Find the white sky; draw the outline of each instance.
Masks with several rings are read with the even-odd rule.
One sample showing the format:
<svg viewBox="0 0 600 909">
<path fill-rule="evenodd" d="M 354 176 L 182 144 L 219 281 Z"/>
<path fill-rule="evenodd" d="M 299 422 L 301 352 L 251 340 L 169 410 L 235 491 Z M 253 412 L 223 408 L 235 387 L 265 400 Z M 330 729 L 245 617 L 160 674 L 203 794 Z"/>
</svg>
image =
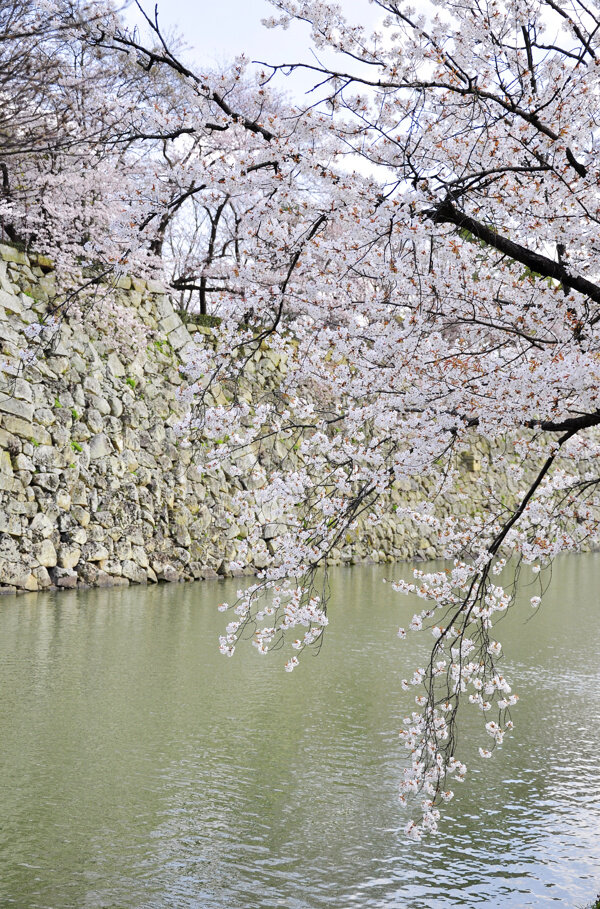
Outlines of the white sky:
<svg viewBox="0 0 600 909">
<path fill-rule="evenodd" d="M 273 63 L 292 62 L 315 62 L 309 51 L 309 28 L 301 23 L 294 23 L 288 30 L 268 29 L 261 25 L 261 19 L 277 15 L 277 10 L 266 0 L 158 0 L 159 20 L 165 32 L 175 27 L 193 49 L 198 68 L 204 65 L 210 68 L 228 63 L 235 57 L 243 53 L 250 59 Z M 363 24 L 374 23 L 381 15 L 381 10 L 368 4 L 367 0 L 341 0 L 341 4 L 349 20 Z M 140 0 L 147 13 L 153 16 L 154 0 Z M 128 17 L 133 22 L 138 20 L 131 7 Z"/>
<path fill-rule="evenodd" d="M 167 34 L 175 28 L 190 49 L 184 56 L 195 71 L 224 67 L 242 53 L 249 59 L 268 63 L 317 62 L 311 50 L 310 29 L 305 23 L 293 22 L 287 30 L 281 28 L 267 29 L 261 23 L 261 19 L 277 15 L 278 11 L 266 0 L 169 0 L 139 0 L 147 14 L 154 17 L 154 3 L 158 2 L 159 24 L 163 33 Z M 306 101 L 314 102 L 317 96 L 304 94 L 318 81 L 318 76 L 296 72 L 288 78 L 280 73 L 272 83 L 274 89 L 282 92 L 301 105 Z M 381 9 L 366 0 L 338 0 L 349 22 L 374 29 L 383 17 Z M 371 176 L 374 168 L 363 158 L 353 156 L 346 161 L 348 168 Z M 141 20 L 140 12 L 134 8 L 134 0 L 130 0 L 131 4 L 125 16 L 131 25 Z M 323 60 L 332 64 L 340 58 L 332 52 L 320 51 Z M 343 69 L 348 65 L 346 61 L 340 65 Z"/>
</svg>

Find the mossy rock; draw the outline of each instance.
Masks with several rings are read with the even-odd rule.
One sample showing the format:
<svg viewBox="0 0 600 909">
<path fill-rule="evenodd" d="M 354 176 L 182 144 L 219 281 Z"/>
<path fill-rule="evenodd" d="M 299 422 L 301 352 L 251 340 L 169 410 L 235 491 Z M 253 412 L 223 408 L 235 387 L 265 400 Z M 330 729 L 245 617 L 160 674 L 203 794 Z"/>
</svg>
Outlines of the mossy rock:
<svg viewBox="0 0 600 909">
<path fill-rule="evenodd" d="M 223 320 L 220 317 L 207 314 L 195 313 L 181 313 L 182 320 L 183 320 L 187 327 L 194 326 L 212 328 L 219 326 Z"/>
</svg>

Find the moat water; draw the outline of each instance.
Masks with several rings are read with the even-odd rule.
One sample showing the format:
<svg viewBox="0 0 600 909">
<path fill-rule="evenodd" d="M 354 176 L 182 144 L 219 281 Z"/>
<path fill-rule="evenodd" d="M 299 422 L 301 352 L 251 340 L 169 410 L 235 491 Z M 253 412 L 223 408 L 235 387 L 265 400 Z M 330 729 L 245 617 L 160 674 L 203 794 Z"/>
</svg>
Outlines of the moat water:
<svg viewBox="0 0 600 909">
<path fill-rule="evenodd" d="M 333 572 L 329 628 L 319 655 L 308 654 L 292 674 L 284 672 L 282 652 L 262 657 L 248 644 L 230 660 L 219 655 L 217 637 L 227 620 L 215 604 L 235 594 L 239 581 L 1 598 L 0 603 L 0 906 L 24 909 L 255 909 L 280 906 L 288 909 L 488 906 L 495 907 L 584 907 L 600 890 L 600 555 L 583 555 L 560 559 L 541 610 L 533 614 L 526 591 L 497 629 L 507 655 L 504 670 L 521 698 L 514 714 L 515 732 L 487 762 L 475 756 L 483 738 L 476 713 L 462 727 L 459 754 L 471 765 L 467 780 L 442 816 L 440 836 L 416 845 L 401 834 L 408 816 L 396 797 L 405 757 L 396 733 L 411 703 L 399 683 L 416 665 L 424 643 L 397 640 L 397 626 L 409 622 L 416 605 L 381 582 L 384 577 L 410 576 L 410 566 L 360 567 Z"/>
</svg>

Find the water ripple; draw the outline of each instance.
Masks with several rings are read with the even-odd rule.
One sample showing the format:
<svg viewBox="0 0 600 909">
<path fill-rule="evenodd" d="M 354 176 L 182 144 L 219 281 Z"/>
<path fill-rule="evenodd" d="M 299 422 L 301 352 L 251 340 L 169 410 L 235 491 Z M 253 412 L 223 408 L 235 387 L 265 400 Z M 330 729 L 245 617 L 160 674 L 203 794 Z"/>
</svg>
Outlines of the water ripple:
<svg viewBox="0 0 600 909">
<path fill-rule="evenodd" d="M 600 791 L 597 744 L 600 739 L 600 653 L 590 645 L 600 631 L 594 579 L 598 558 L 563 560 L 552 590 L 536 620 L 526 622 L 517 608 L 502 625 L 502 639 L 510 659 L 505 670 L 521 697 L 515 716 L 518 731 L 483 768 L 477 758 L 478 718 L 465 715 L 460 748 L 472 765 L 469 785 L 459 789 L 436 840 L 416 846 L 401 836 L 406 817 L 395 796 L 404 761 L 396 731 L 409 705 L 399 683 L 419 654 L 396 641 L 395 629 L 415 607 L 379 583 L 389 569 L 363 568 L 333 574 L 332 624 L 318 660 L 307 659 L 291 676 L 281 671 L 281 659 L 261 660 L 247 649 L 228 662 L 219 657 L 214 644 L 224 621 L 213 605 L 231 594 L 226 585 L 195 585 L 27 598 L 0 602 L 0 721 L 2 732 L 0 767 L 0 905 L 20 909 L 269 909 L 425 909 L 462 906 L 533 907 L 586 905 L 600 888 Z M 572 589 L 578 590 L 577 619 L 567 604 Z"/>
</svg>

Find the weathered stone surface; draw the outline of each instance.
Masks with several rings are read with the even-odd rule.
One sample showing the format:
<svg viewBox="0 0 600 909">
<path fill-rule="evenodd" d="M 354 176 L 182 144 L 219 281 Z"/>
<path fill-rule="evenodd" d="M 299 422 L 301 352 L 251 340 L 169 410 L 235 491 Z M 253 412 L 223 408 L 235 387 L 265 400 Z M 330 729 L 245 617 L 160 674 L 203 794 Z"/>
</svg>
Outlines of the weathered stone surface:
<svg viewBox="0 0 600 909">
<path fill-rule="evenodd" d="M 75 506 L 71 509 L 71 513 L 75 521 L 81 525 L 81 527 L 86 527 L 89 525 L 91 517 L 89 511 L 86 510 L 79 506 Z"/>
<path fill-rule="evenodd" d="M 35 423 L 45 427 L 52 426 L 56 421 L 55 415 L 51 409 L 43 407 L 37 407 L 34 413 L 34 419 Z"/>
<path fill-rule="evenodd" d="M 175 582 L 179 580 L 179 574 L 173 565 L 167 562 L 163 562 L 156 560 L 151 564 L 158 579 L 169 582 Z"/>
<path fill-rule="evenodd" d="M 33 556 L 40 565 L 46 567 L 55 567 L 57 564 L 57 554 L 54 546 L 49 539 L 45 539 L 39 543 L 34 545 L 33 550 Z"/>
<path fill-rule="evenodd" d="M 132 560 L 136 562 L 142 569 L 147 569 L 149 565 L 149 561 L 148 556 L 144 547 L 140 546 L 132 546 Z"/>
<path fill-rule="evenodd" d="M 109 401 L 110 405 L 111 413 L 114 417 L 118 419 L 122 415 L 123 411 L 123 406 L 121 401 L 119 398 L 112 396 Z"/>
<path fill-rule="evenodd" d="M 88 491 L 84 483 L 80 481 L 75 481 L 71 491 L 72 505 L 87 506 L 88 502 Z"/>
<path fill-rule="evenodd" d="M 33 519 L 29 528 L 30 532 L 33 536 L 45 539 L 50 537 L 53 533 L 55 529 L 54 523 L 47 514 L 39 512 Z"/>
<path fill-rule="evenodd" d="M 54 572 L 54 581 L 57 587 L 61 588 L 70 589 L 75 588 L 78 583 L 78 576 L 74 571 L 58 568 Z"/>
<path fill-rule="evenodd" d="M 86 391 L 96 395 L 102 395 L 102 389 L 100 384 L 98 380 L 93 376 L 88 375 L 84 379 L 82 384 L 84 391 Z"/>
<path fill-rule="evenodd" d="M 170 314 L 160 320 L 159 325 L 161 332 L 166 334 L 179 328 L 182 324 L 180 317 L 172 311 Z"/>
<path fill-rule="evenodd" d="M 147 583 L 147 572 L 131 560 L 125 560 L 122 565 L 122 575 L 135 583 Z"/>
<path fill-rule="evenodd" d="M 60 479 L 57 473 L 52 473 L 45 472 L 41 473 L 38 473 L 33 476 L 32 481 L 33 485 L 38 486 L 47 491 L 54 492 L 58 489 Z"/>
<path fill-rule="evenodd" d="M 72 500 L 70 494 L 63 490 L 59 490 L 56 495 L 55 501 L 58 507 L 66 511 L 69 511 L 72 503 Z"/>
<path fill-rule="evenodd" d="M 11 390 L 13 395 L 16 399 L 31 403 L 33 400 L 33 394 L 31 384 L 25 380 L 17 376 L 14 381 L 14 385 Z"/>
<path fill-rule="evenodd" d="M 116 576 L 121 576 L 123 572 L 122 571 L 122 566 L 120 560 L 116 560 L 108 559 L 103 564 L 103 568 L 108 574 Z"/>
<path fill-rule="evenodd" d="M 9 492 L 11 493 L 18 492 L 22 486 L 17 479 L 10 475 L 9 474 L 0 472 L 0 492 Z"/>
<path fill-rule="evenodd" d="M 33 418 L 34 410 L 33 404 L 23 401 L 17 399 L 11 395 L 5 392 L 0 392 L 0 411 L 4 413 L 12 415 L 26 422 L 31 422 Z"/>
<path fill-rule="evenodd" d="M 5 450 L 0 450 L 0 474 L 11 477 L 12 479 L 13 473 L 13 469 L 12 464 L 11 457 L 9 452 Z"/>
<path fill-rule="evenodd" d="M 33 453 L 32 458 L 33 463 L 38 470 L 46 470 L 61 466 L 64 459 L 60 450 L 50 445 L 42 445 L 36 447 Z"/>
<path fill-rule="evenodd" d="M 22 453 L 19 453 L 14 460 L 15 469 L 19 471 L 26 471 L 35 472 L 35 466 L 32 458 Z M 7 457 L 9 457 L 7 451 L 2 453 Z"/>
<path fill-rule="evenodd" d="M 52 585 L 52 580 L 45 566 L 41 565 L 33 569 L 32 574 L 36 581 L 40 590 L 46 589 Z"/>
<path fill-rule="evenodd" d="M 60 546 L 58 554 L 58 564 L 65 570 L 72 571 L 78 563 L 81 555 L 81 549 L 77 546 L 64 544 Z"/>
<path fill-rule="evenodd" d="M 2 417 L 4 429 L 9 433 L 24 439 L 32 440 L 39 444 L 52 444 L 52 438 L 50 434 L 45 428 L 38 424 L 31 423 L 11 415 L 6 415 Z"/>
<path fill-rule="evenodd" d="M 27 266 L 29 265 L 29 259 L 25 253 L 10 246 L 0 244 L 0 257 L 5 261 Z"/>
<path fill-rule="evenodd" d="M 29 568 L 19 563 L 11 562 L 0 558 L 0 584 L 14 587 L 22 590 L 35 591 L 39 589 L 38 581 Z"/>
<path fill-rule="evenodd" d="M 96 434 L 101 433 L 103 428 L 103 422 L 101 413 L 93 407 L 90 407 L 87 411 L 84 418 L 87 426 L 91 433 Z M 97 399 L 98 396 L 92 395 L 91 398 Z"/>
<path fill-rule="evenodd" d="M 6 533 L 15 536 L 21 536 L 23 531 L 22 521 L 16 516 L 0 512 L 0 533 Z"/>
<path fill-rule="evenodd" d="M 117 298 L 143 326 L 157 331 L 140 350 L 127 349 L 128 337 L 115 337 L 114 326 L 104 325 L 101 319 L 84 324 L 65 316 L 53 355 L 24 370 L 18 353 L 28 345 L 24 330 L 56 290 L 37 264 L 32 272 L 25 255 L 0 245 L 0 262 L 11 262 L 11 274 L 0 266 L 0 331 L 4 343 L 0 371 L 0 455 L 0 589 L 43 590 L 51 583 L 68 588 L 79 584 L 104 586 L 244 574 L 263 568 L 276 549 L 282 531 L 276 501 L 250 508 L 250 517 L 240 518 L 233 498 L 242 487 L 250 493 L 264 484 L 264 470 L 256 468 L 256 453 L 249 453 L 238 479 L 219 469 L 206 473 L 198 469 L 189 450 L 179 445 L 174 429 L 189 405 L 177 393 L 182 384 L 180 364 L 195 345 L 211 344 L 211 329 L 201 325 L 192 338 L 160 284 L 122 277 Z M 375 527 L 364 525 L 333 552 L 333 562 L 433 555 L 431 537 L 412 537 L 395 518 Z M 262 388 L 274 388 L 280 381 L 285 358 L 262 345 L 248 364 L 247 377 Z M 427 489 L 417 482 L 392 491 L 393 502 L 399 505 Z M 274 463 L 285 454 L 280 445 L 265 446 L 263 454 Z M 214 385 L 207 393 L 212 401 L 226 403 L 224 389 Z M 250 385 L 240 383 L 240 398 L 251 400 Z M 31 291 L 32 297 L 15 294 L 16 287 Z M 264 539 L 256 541 L 251 531 L 258 530 Z M 254 540 L 246 553 L 247 539 Z"/>
<path fill-rule="evenodd" d="M 69 535 L 71 542 L 80 546 L 84 545 L 87 541 L 87 531 L 81 526 L 72 528 Z"/>
<path fill-rule="evenodd" d="M 90 458 L 93 460 L 100 458 L 104 458 L 111 454 L 113 450 L 113 448 L 108 438 L 104 433 L 100 433 L 92 438 L 90 441 Z"/>
<path fill-rule="evenodd" d="M 52 260 L 48 257 L 44 255 L 38 253 L 32 261 L 35 261 L 38 266 L 43 273 L 50 272 L 54 270 L 54 264 Z"/>
<path fill-rule="evenodd" d="M 110 404 L 106 398 L 102 396 L 94 395 L 90 395 L 90 402 L 92 406 L 101 417 L 110 414 L 111 410 Z"/>
<path fill-rule="evenodd" d="M 97 542 L 89 542 L 82 548 L 82 556 L 86 562 L 101 562 L 109 558 L 109 551 L 105 546 Z"/>
</svg>

